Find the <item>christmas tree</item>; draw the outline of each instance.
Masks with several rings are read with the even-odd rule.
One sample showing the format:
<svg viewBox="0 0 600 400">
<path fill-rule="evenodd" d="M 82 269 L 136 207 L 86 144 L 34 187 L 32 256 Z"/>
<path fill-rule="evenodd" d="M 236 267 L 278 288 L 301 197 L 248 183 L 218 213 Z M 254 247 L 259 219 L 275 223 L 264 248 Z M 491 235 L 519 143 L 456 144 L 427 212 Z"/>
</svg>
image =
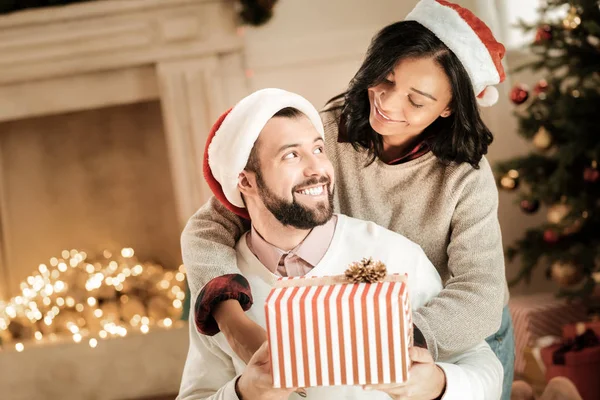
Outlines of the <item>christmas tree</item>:
<svg viewBox="0 0 600 400">
<path fill-rule="evenodd" d="M 540 79 L 531 90 L 526 86 L 517 84 L 510 93 L 519 125 L 519 134 L 532 142 L 534 150 L 527 155 L 498 163 L 496 167 L 500 187 L 506 190 L 518 190 L 520 206 L 524 213 L 536 213 L 542 204 L 547 208 L 547 222 L 527 231 L 524 236 L 507 249 L 507 259 L 519 258 L 520 272 L 508 282 L 513 285 L 523 280 L 529 282 L 534 268 L 545 268 L 547 276 L 560 285 L 559 294 L 581 299 L 589 299 L 600 285 L 600 116 L 600 0 L 546 0 L 539 10 L 541 16 L 537 25 L 520 24 L 525 31 L 535 32 L 535 40 L 528 46 L 535 59 L 518 67 L 515 72 L 528 69 L 539 75 Z"/>
</svg>

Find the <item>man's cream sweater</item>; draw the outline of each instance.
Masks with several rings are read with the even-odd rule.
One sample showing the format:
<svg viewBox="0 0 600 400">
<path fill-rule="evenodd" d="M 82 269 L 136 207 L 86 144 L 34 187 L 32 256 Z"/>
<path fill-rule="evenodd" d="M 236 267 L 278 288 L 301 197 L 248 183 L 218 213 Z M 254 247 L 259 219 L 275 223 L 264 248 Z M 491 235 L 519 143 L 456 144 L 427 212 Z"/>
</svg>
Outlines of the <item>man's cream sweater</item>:
<svg viewBox="0 0 600 400">
<path fill-rule="evenodd" d="M 413 309 L 420 308 L 437 295 L 442 288 L 441 280 L 436 270 L 418 245 L 395 233 L 374 224 L 340 215 L 331 244 L 321 261 L 306 276 L 342 275 L 352 261 L 359 261 L 364 257 L 371 257 L 385 263 L 389 273 L 407 274 L 409 295 Z M 190 316 L 190 346 L 185 366 L 178 400 L 238 400 L 234 388 L 236 377 L 244 372 L 245 364 L 233 351 L 222 333 L 210 337 L 200 334 L 195 327 L 193 316 Z M 446 389 L 443 400 L 495 400 L 500 398 L 503 374 L 501 363 L 483 339 L 476 346 L 437 363 L 443 370 L 446 376 Z M 248 248 L 246 240 L 244 236 L 237 244 L 237 263 L 243 275 L 248 279 L 254 298 L 254 305 L 246 314 L 261 326 L 266 327 L 264 303 L 278 277 L 266 268 Z M 331 386 L 307 388 L 307 398 L 315 400 L 345 399 L 352 400 L 390 399 L 384 392 L 366 392 L 359 386 Z M 290 398 L 299 399 L 295 393 Z"/>
<path fill-rule="evenodd" d="M 379 160 L 366 167 L 367 151 L 356 151 L 349 143 L 338 143 L 337 112 L 322 112 L 325 129 L 326 151 L 335 168 L 335 208 L 338 213 L 373 222 L 401 234 L 420 245 L 441 276 L 444 288 L 436 298 L 414 313 L 414 322 L 426 338 L 428 347 L 435 359 L 463 351 L 474 346 L 499 329 L 503 307 L 508 302 L 501 234 L 497 216 L 498 196 L 494 178 L 488 161 L 483 157 L 478 170 L 465 163 L 444 165 L 431 152 L 414 160 L 398 165 L 388 165 Z M 208 281 L 220 275 L 238 273 L 234 245 L 248 226 L 237 216 L 226 209 L 213 198 L 190 218 L 181 238 L 183 256 L 193 299 Z"/>
</svg>

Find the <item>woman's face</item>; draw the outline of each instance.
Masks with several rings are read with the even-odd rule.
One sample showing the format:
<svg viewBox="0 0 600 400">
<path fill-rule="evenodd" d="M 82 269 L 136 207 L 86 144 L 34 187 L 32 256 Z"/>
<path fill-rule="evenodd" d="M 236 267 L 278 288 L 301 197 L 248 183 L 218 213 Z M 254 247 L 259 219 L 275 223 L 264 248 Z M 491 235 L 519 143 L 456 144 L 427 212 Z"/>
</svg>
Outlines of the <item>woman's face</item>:
<svg viewBox="0 0 600 400">
<path fill-rule="evenodd" d="M 387 77 L 385 81 L 368 89 L 368 94 L 371 108 L 369 120 L 372 128 L 378 133 L 384 137 L 384 141 L 393 144 L 395 138 L 400 139 L 415 137 L 440 116 L 445 118 L 451 114 L 448 106 L 451 99 L 451 88 L 449 80 L 443 69 L 432 58 L 402 59 Z"/>
</svg>

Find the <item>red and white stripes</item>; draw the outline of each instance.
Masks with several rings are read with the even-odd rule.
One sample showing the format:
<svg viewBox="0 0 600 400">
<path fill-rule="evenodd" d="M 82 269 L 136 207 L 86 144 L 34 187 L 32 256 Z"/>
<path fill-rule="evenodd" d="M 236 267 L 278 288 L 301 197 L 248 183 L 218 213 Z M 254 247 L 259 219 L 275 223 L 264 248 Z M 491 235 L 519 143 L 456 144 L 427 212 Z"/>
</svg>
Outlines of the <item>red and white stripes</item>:
<svg viewBox="0 0 600 400">
<path fill-rule="evenodd" d="M 410 361 L 407 350 L 412 342 L 412 319 L 410 305 L 405 281 L 351 284 L 345 283 L 316 286 L 328 278 L 282 278 L 268 296 L 265 305 L 268 338 L 271 355 L 274 387 L 280 388 L 387 383 L 399 383 L 407 380 Z"/>
</svg>

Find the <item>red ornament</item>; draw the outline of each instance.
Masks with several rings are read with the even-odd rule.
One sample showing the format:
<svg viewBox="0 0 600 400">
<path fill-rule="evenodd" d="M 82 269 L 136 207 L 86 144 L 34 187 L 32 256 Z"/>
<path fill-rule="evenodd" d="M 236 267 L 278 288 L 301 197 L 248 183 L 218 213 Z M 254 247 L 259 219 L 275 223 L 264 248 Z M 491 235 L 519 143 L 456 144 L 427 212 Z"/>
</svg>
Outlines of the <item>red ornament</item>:
<svg viewBox="0 0 600 400">
<path fill-rule="evenodd" d="M 554 243 L 558 242 L 559 238 L 558 234 L 553 230 L 549 229 L 545 231 L 543 237 L 545 242 L 550 243 Z"/>
<path fill-rule="evenodd" d="M 520 202 L 520 206 L 523 212 L 528 213 L 526 214 L 531 214 L 535 212 L 539 209 L 540 203 L 538 200 L 532 199 L 534 200 L 529 200 L 525 199 Z"/>
<path fill-rule="evenodd" d="M 535 85 L 534 89 L 534 93 L 537 95 L 541 94 L 539 93 L 544 93 L 546 92 L 548 88 L 548 84 L 546 80 L 542 79 Z"/>
<path fill-rule="evenodd" d="M 600 172 L 598 169 L 591 167 L 586 167 L 583 174 L 584 180 L 588 182 L 593 183 L 597 182 L 600 177 Z"/>
<path fill-rule="evenodd" d="M 552 27 L 548 25 L 543 25 L 539 27 L 538 28 L 536 32 L 535 42 L 538 43 L 545 41 L 551 40 L 553 36 L 552 33 Z"/>
<path fill-rule="evenodd" d="M 520 85 L 516 84 L 513 88 L 510 93 L 510 98 L 513 103 L 517 105 L 519 105 L 523 103 L 528 99 L 529 95 L 529 93 L 526 86 L 524 85 Z"/>
</svg>

